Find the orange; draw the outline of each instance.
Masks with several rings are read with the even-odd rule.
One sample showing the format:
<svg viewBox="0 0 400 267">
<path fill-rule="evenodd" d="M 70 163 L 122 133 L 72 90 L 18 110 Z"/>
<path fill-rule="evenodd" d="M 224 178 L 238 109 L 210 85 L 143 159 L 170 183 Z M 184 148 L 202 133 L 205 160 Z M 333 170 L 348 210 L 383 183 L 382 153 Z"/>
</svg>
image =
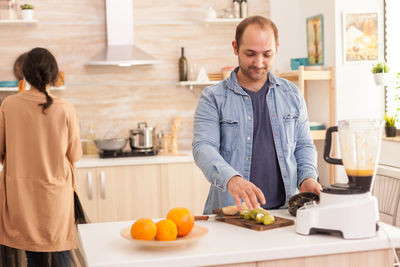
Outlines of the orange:
<svg viewBox="0 0 400 267">
<path fill-rule="evenodd" d="M 177 207 L 170 210 L 167 215 L 167 219 L 174 221 L 178 229 L 178 236 L 183 236 L 187 235 L 191 231 L 194 226 L 194 218 L 189 210 L 185 208 L 181 207 Z"/>
<path fill-rule="evenodd" d="M 157 233 L 155 237 L 157 240 L 162 241 L 169 241 L 174 240 L 177 238 L 177 234 L 178 232 L 176 224 L 172 221 L 168 219 L 164 219 L 156 223 L 157 227 Z"/>
<path fill-rule="evenodd" d="M 131 234 L 132 238 L 142 240 L 149 240 L 147 241 L 153 240 L 156 235 L 157 231 L 157 227 L 155 223 L 150 219 L 146 218 L 139 218 L 131 227 Z"/>
</svg>

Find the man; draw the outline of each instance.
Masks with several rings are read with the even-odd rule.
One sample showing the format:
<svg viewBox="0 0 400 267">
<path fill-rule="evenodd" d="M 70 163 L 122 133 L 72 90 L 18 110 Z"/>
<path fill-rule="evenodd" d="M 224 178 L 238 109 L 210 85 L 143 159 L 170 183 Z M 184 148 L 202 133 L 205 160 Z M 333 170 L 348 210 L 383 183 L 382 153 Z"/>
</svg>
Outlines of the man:
<svg viewBox="0 0 400 267">
<path fill-rule="evenodd" d="M 235 39 L 232 43 L 234 52 L 238 57 L 239 66 L 231 74 L 229 78 L 216 85 L 208 87 L 204 90 L 195 113 L 194 127 L 193 153 L 195 161 L 211 184 L 210 190 L 204 211 L 205 215 L 211 213 L 213 209 L 236 204 L 241 211 L 241 199 L 251 209 L 261 202 L 264 208 L 271 209 L 286 206 L 289 198 L 300 190 L 319 194 L 321 187 L 317 180 L 316 151 L 310 132 L 305 102 L 303 97 L 297 87 L 288 81 L 274 76 L 270 71 L 275 59 L 278 46 L 278 31 L 272 20 L 259 16 L 253 16 L 245 19 L 237 26 Z"/>
</svg>

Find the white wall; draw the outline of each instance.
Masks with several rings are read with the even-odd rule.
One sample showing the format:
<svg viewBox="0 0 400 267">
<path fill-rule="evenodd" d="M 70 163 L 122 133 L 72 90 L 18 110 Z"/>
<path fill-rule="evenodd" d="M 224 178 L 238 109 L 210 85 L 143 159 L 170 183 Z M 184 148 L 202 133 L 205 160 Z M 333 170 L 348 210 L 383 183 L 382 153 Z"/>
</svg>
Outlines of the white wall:
<svg viewBox="0 0 400 267">
<path fill-rule="evenodd" d="M 354 63 L 343 63 L 342 28 L 342 12 L 363 11 L 369 11 L 374 10 L 379 12 L 380 22 L 380 30 L 383 31 L 383 0 L 304 0 L 270 0 L 271 19 L 276 23 L 280 33 L 280 47 L 275 67 L 279 72 L 290 71 L 290 58 L 307 56 L 306 45 L 306 18 L 314 15 L 323 14 L 324 30 L 324 45 L 325 67 L 332 66 L 336 68 L 335 78 L 336 90 L 336 120 L 355 118 L 382 118 L 384 111 L 384 92 L 382 87 L 375 86 L 372 75 L 370 71 L 372 62 Z M 323 80 L 319 82 L 313 81 L 307 83 L 308 92 L 307 96 L 309 104 L 308 108 L 310 120 L 323 122 L 328 126 L 329 117 L 328 108 L 329 103 L 328 86 Z M 321 182 L 326 185 L 329 181 L 328 174 L 328 166 L 322 158 L 323 148 L 323 142 L 317 140 L 316 144 L 319 155 L 318 160 Z M 346 182 L 346 176 L 340 166 L 337 170 L 337 181 Z M 384 43 L 381 35 L 380 44 Z M 383 45 L 380 48 L 383 56 Z"/>
<path fill-rule="evenodd" d="M 301 9 L 299 0 L 270 0 L 270 18 L 277 26 L 279 33 L 279 46 L 274 68 L 280 72 L 285 72 L 290 71 L 290 58 L 307 57 L 306 48 L 306 42 L 304 38 L 305 34 L 305 27 L 299 27 L 300 15 L 299 10 Z"/>
<path fill-rule="evenodd" d="M 336 30 L 335 34 L 336 38 L 336 65 L 337 103 L 337 120 L 352 118 L 383 118 L 384 110 L 384 88 L 374 84 L 372 73 L 371 75 L 372 62 L 350 63 L 344 63 L 343 58 L 343 35 L 342 37 L 343 27 L 342 12 L 377 11 L 380 21 L 379 29 L 382 33 L 380 37 L 380 56 L 383 60 L 383 0 L 336 0 L 335 9 L 335 14 L 336 20 L 335 24 Z"/>
<path fill-rule="evenodd" d="M 384 103 L 384 88 L 380 86 L 375 85 L 371 72 L 372 62 L 344 63 L 343 54 L 343 12 L 353 12 L 378 11 L 379 23 L 378 27 L 381 32 L 379 43 L 380 45 L 380 59 L 383 59 L 384 48 L 383 43 L 383 0 L 335 0 L 335 13 L 336 59 L 337 115 L 338 120 L 354 118 L 382 118 L 385 110 Z M 341 182 L 346 182 L 347 178 L 343 167 L 337 167 L 336 172 L 337 180 Z"/>
</svg>

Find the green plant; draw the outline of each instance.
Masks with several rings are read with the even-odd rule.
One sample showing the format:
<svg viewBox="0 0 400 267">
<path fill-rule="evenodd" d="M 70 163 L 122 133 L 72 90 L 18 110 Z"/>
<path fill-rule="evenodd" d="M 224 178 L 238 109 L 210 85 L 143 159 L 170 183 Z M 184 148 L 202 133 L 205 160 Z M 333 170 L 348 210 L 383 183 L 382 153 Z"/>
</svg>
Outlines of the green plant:
<svg viewBox="0 0 400 267">
<path fill-rule="evenodd" d="M 390 69 L 389 68 L 386 63 L 387 62 L 380 62 L 378 63 L 373 65 L 372 72 L 372 73 L 376 74 L 374 73 L 388 73 Z M 383 67 L 383 72 L 382 70 Z"/>
<path fill-rule="evenodd" d="M 22 10 L 27 9 L 34 9 L 34 6 L 30 4 L 22 4 L 24 5 L 20 5 L 20 6 Z"/>
<path fill-rule="evenodd" d="M 390 127 L 395 127 L 395 123 L 396 121 L 395 116 L 388 116 L 386 113 L 384 116 L 385 124 L 385 126 Z"/>
<path fill-rule="evenodd" d="M 397 78 L 396 85 L 397 85 L 395 89 L 396 91 L 395 100 L 397 103 L 397 114 L 395 116 L 397 120 L 399 120 L 400 106 L 400 91 L 399 93 L 400 89 L 400 81 L 399 83 L 400 77 L 400 72 L 398 72 L 397 75 L 396 80 Z"/>
</svg>

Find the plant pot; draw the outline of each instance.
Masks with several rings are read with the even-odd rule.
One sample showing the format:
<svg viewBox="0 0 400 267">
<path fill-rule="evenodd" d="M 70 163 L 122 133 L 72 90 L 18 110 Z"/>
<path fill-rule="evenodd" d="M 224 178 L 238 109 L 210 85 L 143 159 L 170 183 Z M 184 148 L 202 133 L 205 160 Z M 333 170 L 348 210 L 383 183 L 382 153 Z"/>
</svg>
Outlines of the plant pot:
<svg viewBox="0 0 400 267">
<path fill-rule="evenodd" d="M 378 86 L 384 86 L 388 85 L 389 81 L 389 74 L 387 73 L 375 73 L 373 74 L 374 76 L 375 84 Z"/>
<path fill-rule="evenodd" d="M 34 10 L 32 9 L 25 9 L 21 10 L 22 19 L 25 20 L 33 20 L 33 18 Z"/>
<path fill-rule="evenodd" d="M 396 135 L 396 127 L 385 126 L 385 129 L 386 137 L 395 137 Z"/>
</svg>

